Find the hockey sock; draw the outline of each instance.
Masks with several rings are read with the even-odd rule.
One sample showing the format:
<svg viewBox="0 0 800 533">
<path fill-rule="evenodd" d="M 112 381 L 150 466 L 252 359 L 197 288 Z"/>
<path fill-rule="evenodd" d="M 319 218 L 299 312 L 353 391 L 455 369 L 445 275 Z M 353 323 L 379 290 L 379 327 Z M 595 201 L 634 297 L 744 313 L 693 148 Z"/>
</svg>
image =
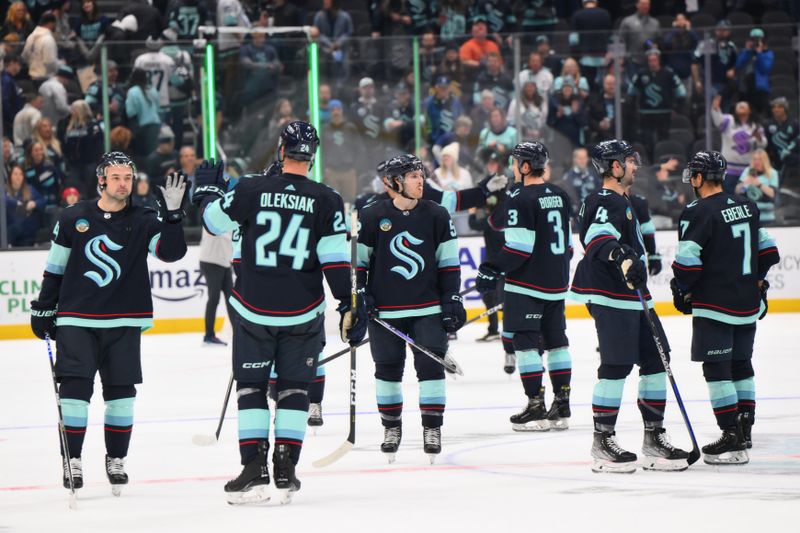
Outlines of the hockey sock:
<svg viewBox="0 0 800 533">
<path fill-rule="evenodd" d="M 401 420 L 403 404 L 402 383 L 399 381 L 385 381 L 380 379 L 376 379 L 376 392 L 378 409 L 380 413 L 382 423 L 384 427 L 396 427 L 401 425 Z"/>
<path fill-rule="evenodd" d="M 503 331 L 501 337 L 502 343 L 505 353 L 509 354 L 513 354 L 514 352 L 513 340 L 514 334 L 513 332 L 509 332 Z"/>
<path fill-rule="evenodd" d="M 728 361 L 720 362 L 703 362 L 703 373 L 708 386 L 710 398 L 714 414 L 716 418 L 718 426 L 722 429 L 726 429 L 735 425 L 738 408 L 738 398 L 736 388 L 733 383 L 731 377 L 731 363 Z"/>
<path fill-rule="evenodd" d="M 732 365 L 732 374 L 733 384 L 736 389 L 738 401 L 738 413 L 749 413 L 751 422 L 754 423 L 755 408 L 756 404 L 755 397 L 754 372 L 751 360 L 734 361 Z"/>
<path fill-rule="evenodd" d="M 93 392 L 93 383 L 90 379 L 74 378 L 62 378 L 59 390 L 67 442 L 71 458 L 81 457 L 83 443 L 87 425 L 89 401 Z M 62 448 L 62 455 L 65 455 Z"/>
<path fill-rule="evenodd" d="M 268 384 L 268 390 L 267 388 L 269 398 L 274 402 L 277 402 L 276 383 L 277 385 L 277 376 L 274 365 L 271 370 L 269 379 Z"/>
<path fill-rule="evenodd" d="M 316 377 L 309 385 L 308 393 L 309 397 L 309 402 L 312 403 L 321 404 L 323 400 L 326 380 L 326 375 L 324 366 L 318 366 L 316 370 Z"/>
<path fill-rule="evenodd" d="M 572 363 L 569 351 L 567 347 L 552 349 L 547 351 L 547 367 L 554 393 L 559 391 L 563 385 L 569 385 L 571 380 L 571 371 Z"/>
<path fill-rule="evenodd" d="M 538 350 L 526 350 L 522 351 L 516 351 L 518 369 L 525 393 L 528 398 L 532 398 L 538 396 L 542 387 L 542 377 L 544 372 L 541 355 Z"/>
<path fill-rule="evenodd" d="M 309 401 L 308 392 L 308 383 L 285 380 L 278 376 L 277 385 L 277 407 L 275 425 L 275 444 L 284 444 L 289 445 L 291 458 L 294 464 L 298 463 L 307 425 Z"/>
<path fill-rule="evenodd" d="M 650 427 L 656 426 L 660 427 L 663 423 L 666 400 L 666 372 L 660 372 L 655 374 L 640 375 L 638 387 L 638 395 L 637 404 L 641 413 L 645 426 Z"/>
<path fill-rule="evenodd" d="M 107 456 L 117 458 L 123 458 L 127 456 L 130 441 L 132 433 L 134 406 L 136 391 L 134 385 L 118 386 L 103 386 L 103 394 L 105 402 L 104 431 Z"/>
<path fill-rule="evenodd" d="M 611 379 L 601 378 L 595 386 L 593 392 L 592 407 L 594 419 L 594 426 L 596 431 L 613 431 L 617 418 L 621 402 L 625 379 L 624 377 L 620 379 Z"/>
<path fill-rule="evenodd" d="M 446 402 L 445 379 L 434 379 L 419 382 L 419 400 L 422 422 L 423 427 L 440 427 L 443 423 L 443 416 Z"/>
<path fill-rule="evenodd" d="M 239 447 L 242 466 L 246 465 L 255 458 L 258 453 L 259 444 L 263 442 L 268 450 L 269 444 L 268 440 L 270 424 L 270 416 L 268 407 L 266 385 L 265 383 L 245 383 L 237 382 L 238 428 Z"/>
</svg>

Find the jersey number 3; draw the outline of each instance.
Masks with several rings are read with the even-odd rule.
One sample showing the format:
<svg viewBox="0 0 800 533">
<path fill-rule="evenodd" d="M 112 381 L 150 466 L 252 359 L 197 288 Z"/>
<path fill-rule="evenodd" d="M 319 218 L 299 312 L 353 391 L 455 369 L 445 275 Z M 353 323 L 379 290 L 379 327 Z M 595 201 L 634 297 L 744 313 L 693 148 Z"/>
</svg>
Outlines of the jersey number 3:
<svg viewBox="0 0 800 533">
<path fill-rule="evenodd" d="M 307 228 L 300 227 L 305 216 L 298 214 L 293 214 L 280 241 L 277 254 L 273 251 L 268 251 L 267 248 L 281 236 L 282 217 L 279 213 L 272 211 L 260 211 L 257 216 L 256 221 L 257 225 L 268 225 L 268 230 L 255 241 L 256 253 L 256 265 L 264 267 L 277 267 L 277 255 L 288 257 L 292 259 L 291 267 L 295 270 L 301 270 L 305 261 L 309 256 L 308 243 L 310 232 Z"/>
</svg>

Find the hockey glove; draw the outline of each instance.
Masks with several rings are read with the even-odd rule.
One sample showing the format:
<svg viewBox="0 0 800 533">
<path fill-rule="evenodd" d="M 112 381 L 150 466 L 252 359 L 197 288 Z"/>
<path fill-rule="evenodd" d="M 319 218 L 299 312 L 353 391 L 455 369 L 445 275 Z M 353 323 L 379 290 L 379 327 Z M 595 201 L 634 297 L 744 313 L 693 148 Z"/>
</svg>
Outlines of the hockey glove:
<svg viewBox="0 0 800 533">
<path fill-rule="evenodd" d="M 670 282 L 670 286 L 672 293 L 674 307 L 683 314 L 692 314 L 692 306 L 691 293 L 684 292 L 679 286 L 676 279 L 674 277 Z"/>
<path fill-rule="evenodd" d="M 761 299 L 764 305 L 764 310 L 760 316 L 759 315 L 759 320 L 763 319 L 766 315 L 768 311 L 768 302 L 767 293 L 770 286 L 769 282 L 765 279 L 759 283 L 760 292 L 761 294 Z"/>
<path fill-rule="evenodd" d="M 461 295 L 454 294 L 441 301 L 442 315 L 441 317 L 443 326 L 447 333 L 455 333 L 463 326 L 466 321 L 466 312 L 463 305 L 463 301 Z"/>
<path fill-rule="evenodd" d="M 613 250 L 610 255 L 610 259 L 617 267 L 624 281 L 631 290 L 643 288 L 646 280 L 646 271 L 644 263 L 631 247 L 627 245 L 623 245 Z"/>
<path fill-rule="evenodd" d="M 50 308 L 44 305 L 40 305 L 38 300 L 30 301 L 31 313 L 31 329 L 37 338 L 44 340 L 46 335 L 52 339 L 56 339 L 56 307 Z"/>
<path fill-rule="evenodd" d="M 369 317 L 367 310 L 365 291 L 358 291 L 356 299 L 356 305 L 355 312 L 351 314 L 351 307 L 350 302 L 340 302 L 337 310 L 340 314 L 340 321 L 339 326 L 340 336 L 343 342 L 348 342 L 352 345 L 356 345 L 362 341 L 366 334 Z"/>
<path fill-rule="evenodd" d="M 649 275 L 654 276 L 658 275 L 662 270 L 662 265 L 661 256 L 656 254 L 649 254 L 648 257 L 648 267 Z"/>
<path fill-rule="evenodd" d="M 224 177 L 224 162 L 215 163 L 214 159 L 209 160 L 204 160 L 195 172 L 195 178 L 196 186 L 192 198 L 192 202 L 198 207 L 204 204 L 207 200 L 212 201 L 223 196 L 227 189 L 227 183 Z"/>
<path fill-rule="evenodd" d="M 485 262 L 480 265 L 475 284 L 477 291 L 482 295 L 496 290 L 501 271 L 495 266 L 490 263 Z"/>
<path fill-rule="evenodd" d="M 488 196 L 495 192 L 506 189 L 508 181 L 508 177 L 502 174 L 494 174 L 487 177 L 480 181 L 478 185 L 483 191 L 485 196 Z"/>
<path fill-rule="evenodd" d="M 160 217 L 168 223 L 180 223 L 185 215 L 185 205 L 188 198 L 188 193 L 190 185 L 183 172 L 178 171 L 167 175 L 166 178 L 165 187 L 159 186 L 155 188 L 154 192 Z"/>
</svg>

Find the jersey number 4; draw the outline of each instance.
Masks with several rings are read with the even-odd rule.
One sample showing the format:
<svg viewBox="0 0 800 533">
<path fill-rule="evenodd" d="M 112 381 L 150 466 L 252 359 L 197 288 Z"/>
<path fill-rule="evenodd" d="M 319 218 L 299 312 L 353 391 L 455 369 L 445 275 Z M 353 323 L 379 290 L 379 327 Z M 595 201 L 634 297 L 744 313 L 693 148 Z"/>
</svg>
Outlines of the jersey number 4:
<svg viewBox="0 0 800 533">
<path fill-rule="evenodd" d="M 308 243 L 310 231 L 301 225 L 305 216 L 298 214 L 293 214 L 281 238 L 282 220 L 280 213 L 272 211 L 260 211 L 257 216 L 256 221 L 257 225 L 268 225 L 268 230 L 255 241 L 256 253 L 256 265 L 264 267 L 277 267 L 277 255 L 292 258 L 291 267 L 296 270 L 301 270 L 305 261 L 309 256 Z M 277 253 L 273 250 L 266 250 L 281 236 Z"/>
</svg>

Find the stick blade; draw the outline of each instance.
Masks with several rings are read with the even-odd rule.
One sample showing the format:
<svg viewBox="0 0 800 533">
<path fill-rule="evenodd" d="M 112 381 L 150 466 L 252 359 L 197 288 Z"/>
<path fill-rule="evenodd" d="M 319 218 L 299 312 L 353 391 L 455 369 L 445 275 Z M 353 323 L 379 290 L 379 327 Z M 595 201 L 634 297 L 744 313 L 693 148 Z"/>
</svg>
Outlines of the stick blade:
<svg viewBox="0 0 800 533">
<path fill-rule="evenodd" d="M 198 446 L 202 446 L 204 447 L 216 445 L 218 441 L 214 435 L 205 435 L 197 434 L 192 436 L 192 443 Z"/>
<path fill-rule="evenodd" d="M 354 448 L 354 443 L 346 440 L 344 443 L 330 454 L 312 463 L 315 468 L 322 468 L 330 465 L 342 458 L 345 455 Z"/>
<path fill-rule="evenodd" d="M 701 455 L 700 450 L 696 447 L 690 451 L 687 461 L 689 466 L 695 463 L 699 460 Z"/>
</svg>

